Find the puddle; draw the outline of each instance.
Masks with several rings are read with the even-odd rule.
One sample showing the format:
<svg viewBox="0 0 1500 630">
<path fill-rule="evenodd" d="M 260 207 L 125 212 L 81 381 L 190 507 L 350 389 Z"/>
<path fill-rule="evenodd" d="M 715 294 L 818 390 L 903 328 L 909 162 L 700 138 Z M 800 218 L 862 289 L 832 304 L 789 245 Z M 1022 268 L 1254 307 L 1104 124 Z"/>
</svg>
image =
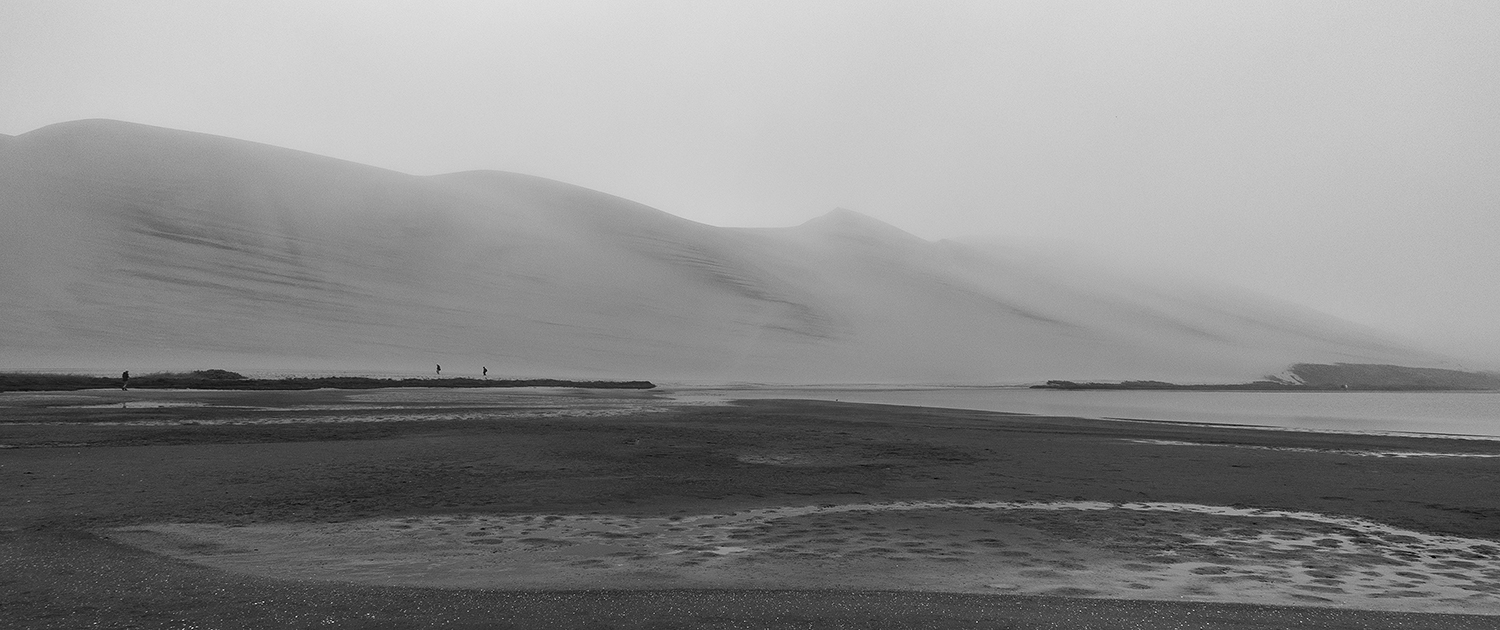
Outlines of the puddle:
<svg viewBox="0 0 1500 630">
<path fill-rule="evenodd" d="M 145 409 L 187 407 L 205 407 L 205 403 L 186 401 L 163 401 L 141 400 L 131 400 L 114 403 L 109 403 L 85 405 L 73 405 L 54 407 L 60 409 Z"/>
</svg>

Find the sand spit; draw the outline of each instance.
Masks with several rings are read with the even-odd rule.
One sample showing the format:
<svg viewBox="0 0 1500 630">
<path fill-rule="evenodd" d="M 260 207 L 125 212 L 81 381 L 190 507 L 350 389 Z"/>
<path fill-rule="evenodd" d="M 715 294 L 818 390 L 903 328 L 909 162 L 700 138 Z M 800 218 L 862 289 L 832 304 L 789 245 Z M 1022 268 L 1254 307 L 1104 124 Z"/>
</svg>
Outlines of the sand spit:
<svg viewBox="0 0 1500 630">
<path fill-rule="evenodd" d="M 1278 447 L 1258 445 L 1215 443 L 1152 439 L 1125 439 L 1130 443 L 1172 446 L 1200 446 L 1238 448 L 1273 451 L 1330 454 L 1371 457 L 1414 458 L 1437 457 L 1470 458 L 1500 458 L 1500 454 L 1487 453 L 1437 452 L 1414 451 L 1333 449 L 1323 449 L 1300 447 Z"/>
<path fill-rule="evenodd" d="M 413 411 L 408 408 L 392 408 L 391 413 L 368 413 L 379 409 L 353 407 L 326 409 L 321 411 L 353 411 L 366 412 L 359 415 L 344 413 L 333 415 L 308 414 L 306 409 L 258 409 L 257 411 L 295 411 L 298 415 L 283 417 L 251 417 L 129 420 L 122 421 L 64 422 L 13 422 L 8 424 L 14 426 L 200 426 L 215 426 L 230 425 L 241 426 L 264 425 L 401 422 L 475 420 L 545 419 L 618 417 L 669 411 L 665 407 L 638 406 L 613 408 L 591 408 L 564 407 L 533 409 L 510 409 L 475 411 L 458 411 L 446 410 L 429 412 Z M 188 405 L 161 405 L 156 407 L 143 406 L 138 408 L 157 408 Z M 113 408 L 126 408 L 113 404 Z"/>
<path fill-rule="evenodd" d="M 1322 606 L 1376 610 L 1500 614 L 1500 542 L 1426 534 L 1359 519 L 1312 513 L 1176 503 L 937 501 L 763 508 L 722 514 L 646 517 L 603 515 L 427 516 L 325 524 L 263 524 L 239 526 L 177 523 L 116 529 L 110 537 L 159 553 L 231 571 L 284 578 L 430 587 L 513 589 L 568 588 L 842 588 L 1038 594 L 1119 599 L 1178 600 Z"/>
</svg>

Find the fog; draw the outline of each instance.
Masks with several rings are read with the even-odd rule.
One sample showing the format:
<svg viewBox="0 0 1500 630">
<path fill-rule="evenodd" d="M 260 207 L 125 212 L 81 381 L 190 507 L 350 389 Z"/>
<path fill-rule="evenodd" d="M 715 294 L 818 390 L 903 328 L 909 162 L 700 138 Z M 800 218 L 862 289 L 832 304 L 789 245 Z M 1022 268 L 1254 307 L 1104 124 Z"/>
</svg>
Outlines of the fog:
<svg viewBox="0 0 1500 630">
<path fill-rule="evenodd" d="M 1500 367 L 1500 249 L 1500 81 L 1500 3 L 1474 3 L 642 2 L 254 2 L 20 2 L 0 5 L 0 133 L 14 135 L 70 119 L 109 118 L 242 138 L 421 175 L 488 169 L 528 173 L 611 193 L 711 226 L 794 226 L 838 207 L 850 208 L 924 238 L 997 240 L 1061 258 L 1076 255 L 1150 273 L 1196 276 L 1265 293 L 1386 331 L 1483 367 Z"/>
<path fill-rule="evenodd" d="M 1241 382 L 1306 361 L 1446 365 L 1449 360 L 1395 343 L 1341 320 L 1214 286 L 1191 290 L 1155 277 L 989 242 L 929 241 L 860 213 L 840 208 L 792 228 L 721 228 L 690 221 L 621 198 L 543 178 L 491 170 L 422 177 L 240 140 L 118 121 L 90 120 L 55 124 L 0 142 L 0 301 L 0 368 L 223 365 L 280 369 L 411 371 L 440 363 L 461 374 L 494 367 L 497 375 L 672 379 L 679 382 L 876 383 L 1034 383 L 1061 375 L 1087 379 L 1159 378 L 1181 382 Z"/>
</svg>

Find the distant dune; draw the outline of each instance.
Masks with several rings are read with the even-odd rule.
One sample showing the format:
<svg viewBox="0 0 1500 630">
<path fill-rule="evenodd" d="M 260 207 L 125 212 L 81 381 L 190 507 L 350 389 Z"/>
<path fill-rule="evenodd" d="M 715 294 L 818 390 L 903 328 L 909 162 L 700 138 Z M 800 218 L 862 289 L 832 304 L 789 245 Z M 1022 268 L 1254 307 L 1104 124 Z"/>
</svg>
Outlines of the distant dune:
<svg viewBox="0 0 1500 630">
<path fill-rule="evenodd" d="M 105 369 L 230 368 L 426 370 L 441 362 L 449 372 L 569 378 L 787 382 L 1025 382 L 1057 377 L 1104 379 L 1157 378 L 1184 382 L 1243 381 L 1301 362 L 1437 365 L 1440 358 L 1391 344 L 1349 323 L 1268 300 L 1159 286 L 1152 279 L 1060 273 L 1002 249 L 922 239 L 853 211 L 837 210 L 796 227 L 769 229 L 720 228 L 688 221 L 618 197 L 542 178 L 496 171 L 420 177 L 245 141 L 112 121 L 90 120 L 53 125 L 0 142 L 0 368 L 95 366 Z"/>
</svg>

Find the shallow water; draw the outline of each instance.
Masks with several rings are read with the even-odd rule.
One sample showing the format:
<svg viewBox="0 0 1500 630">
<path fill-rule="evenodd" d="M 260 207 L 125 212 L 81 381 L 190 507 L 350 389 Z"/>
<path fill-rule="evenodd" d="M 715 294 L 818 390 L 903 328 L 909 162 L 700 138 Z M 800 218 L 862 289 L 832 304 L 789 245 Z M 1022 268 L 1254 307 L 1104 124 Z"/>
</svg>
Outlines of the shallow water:
<svg viewBox="0 0 1500 630">
<path fill-rule="evenodd" d="M 1091 418 L 1140 419 L 1221 424 L 1241 424 L 1324 431 L 1431 433 L 1500 437 L 1500 392 L 1203 392 L 1181 391 L 1064 391 L 1001 387 L 896 388 L 807 388 L 679 389 L 682 396 L 723 396 L 729 398 L 788 398 L 938 407 Z"/>
<path fill-rule="evenodd" d="M 242 425 L 391 422 L 555 418 L 598 418 L 666 411 L 671 400 L 658 392 L 633 390 L 595 390 L 547 387 L 507 388 L 400 388 L 357 390 L 332 389 L 275 391 L 241 390 L 143 389 L 128 390 L 100 389 L 71 392 L 0 392 L 0 415 L 9 425 L 50 424 L 113 426 Z M 99 413 L 113 410 L 172 409 L 202 409 L 205 413 L 123 417 Z M 62 419 L 45 415 L 35 420 L 17 419 L 21 413 L 43 413 L 47 410 L 77 410 L 77 414 Z"/>
</svg>

